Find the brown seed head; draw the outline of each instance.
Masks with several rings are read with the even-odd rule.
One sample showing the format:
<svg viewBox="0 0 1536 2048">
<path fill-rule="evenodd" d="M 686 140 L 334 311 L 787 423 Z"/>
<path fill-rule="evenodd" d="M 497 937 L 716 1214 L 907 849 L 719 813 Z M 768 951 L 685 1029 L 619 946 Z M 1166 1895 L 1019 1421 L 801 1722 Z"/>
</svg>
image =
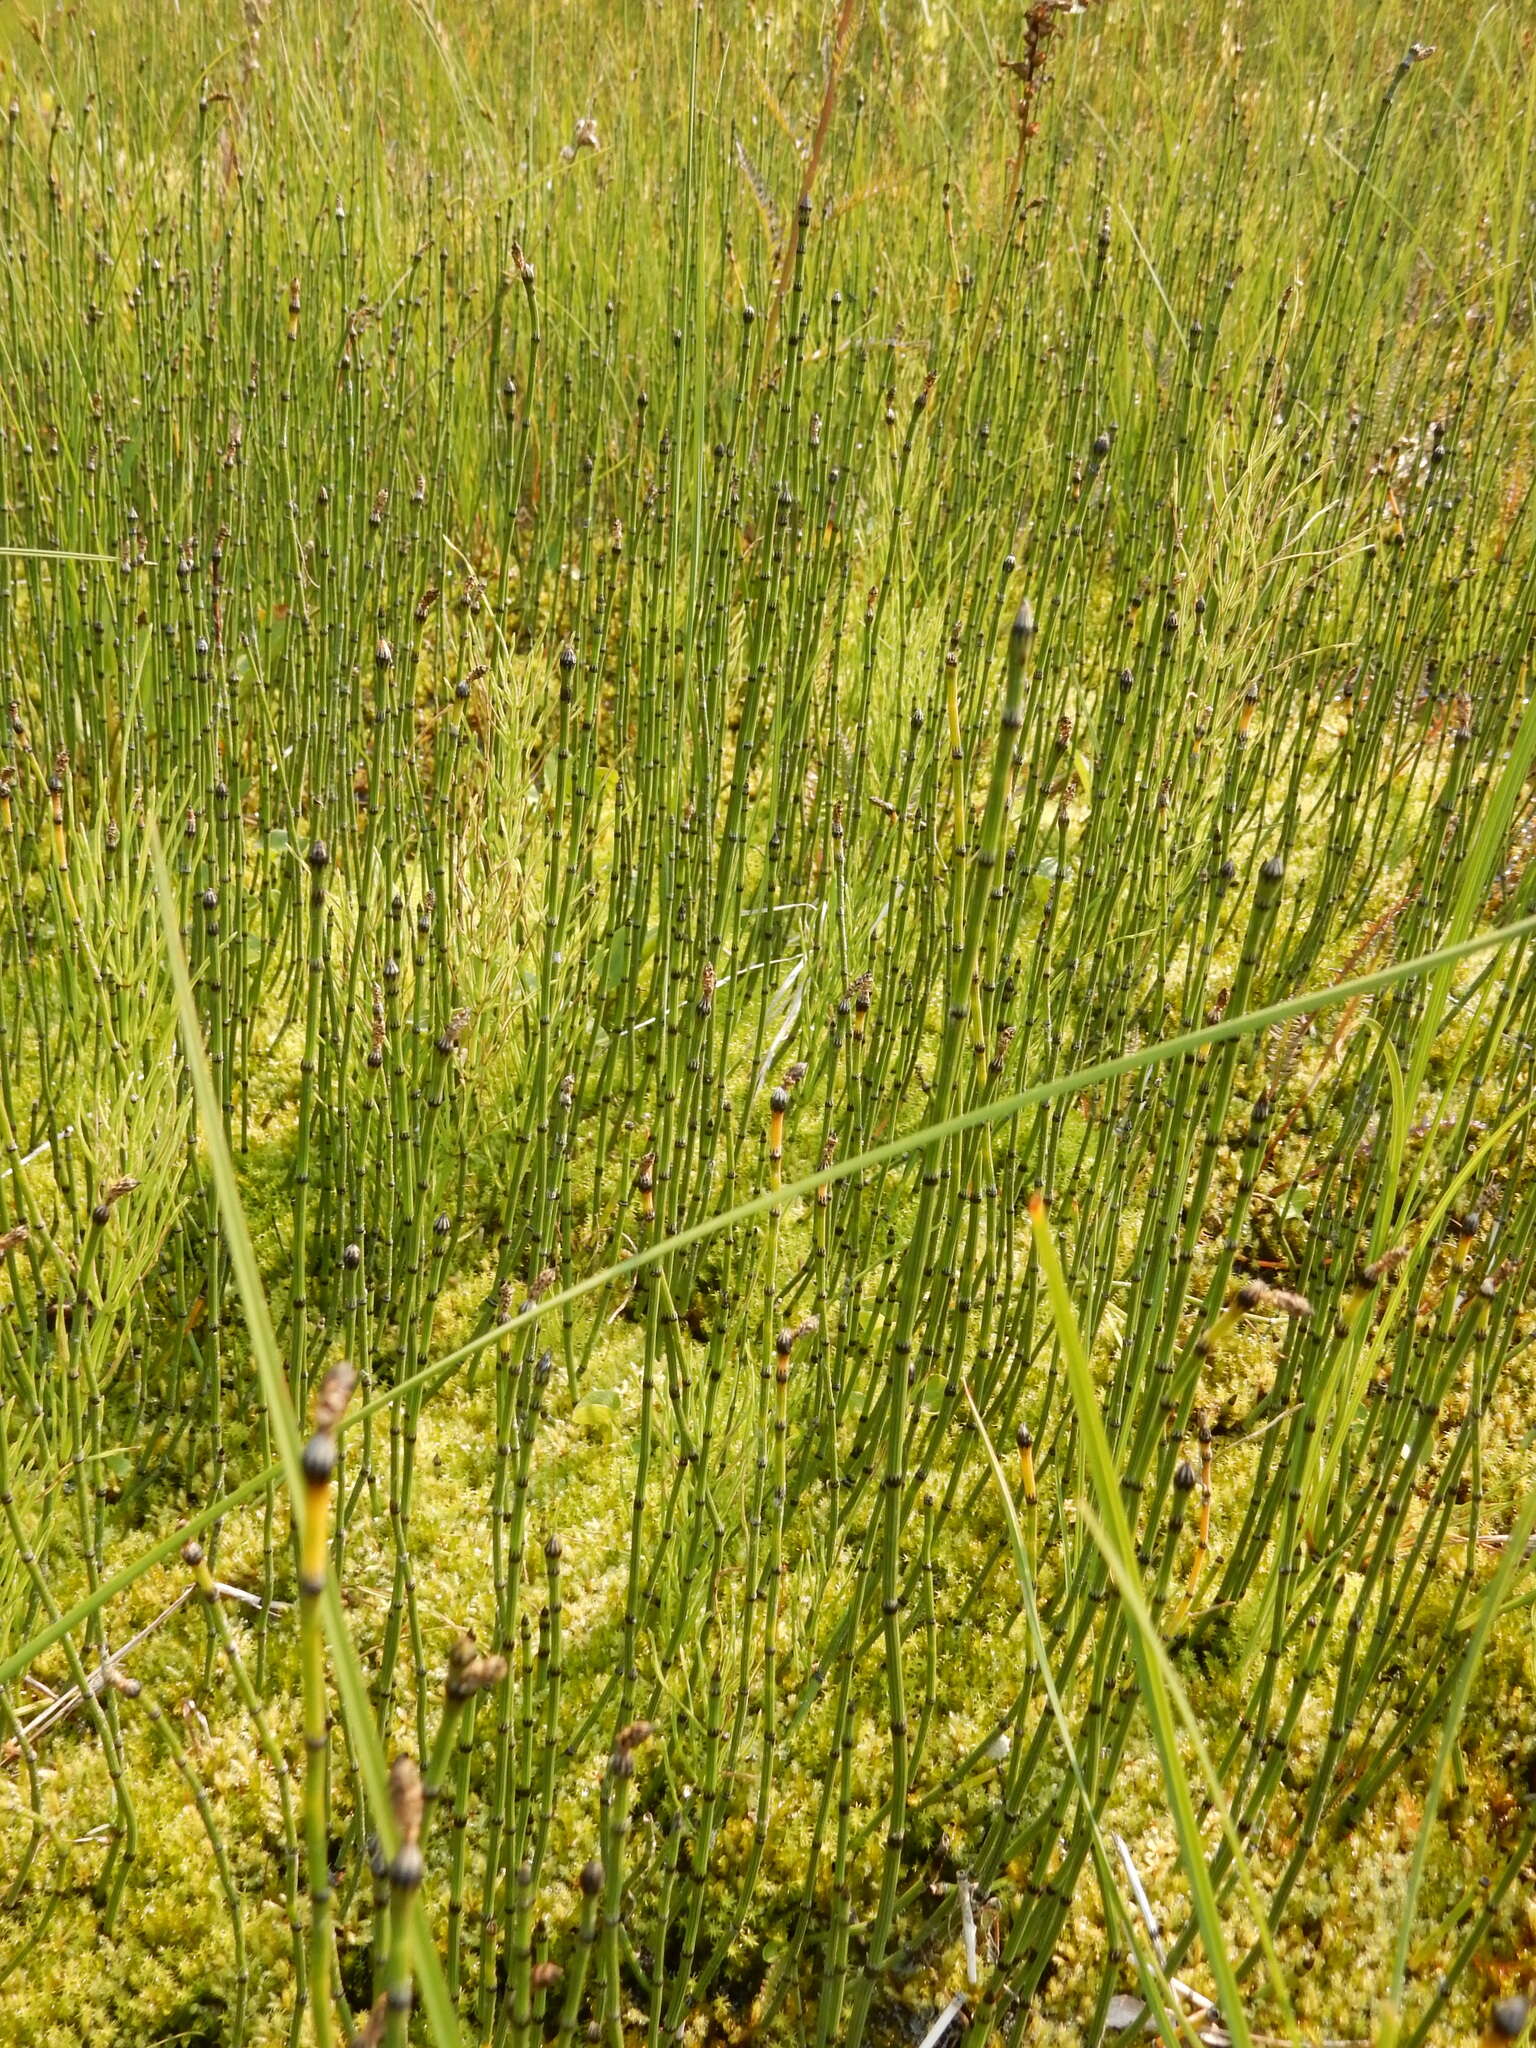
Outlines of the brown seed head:
<svg viewBox="0 0 1536 2048">
<path fill-rule="evenodd" d="M 336 1428 L 345 1412 L 355 1387 L 357 1375 L 355 1366 L 347 1359 L 335 1361 L 327 1371 L 316 1396 L 313 1414 L 313 1424 L 316 1434 L 328 1434 Z"/>
<path fill-rule="evenodd" d="M 1408 1247 L 1400 1245 L 1389 1249 L 1377 1260 L 1361 1268 L 1359 1276 L 1360 1283 L 1367 1289 L 1374 1289 L 1383 1279 L 1390 1278 L 1404 1263 L 1408 1255 Z"/>
<path fill-rule="evenodd" d="M 472 1633 L 466 1632 L 456 1640 L 449 1653 L 445 1692 L 450 1701 L 460 1703 L 497 1684 L 506 1676 L 506 1658 L 498 1654 L 482 1654 Z"/>
<path fill-rule="evenodd" d="M 403 1753 L 395 1758 L 390 1771 L 389 1785 L 391 1808 L 404 1845 L 415 1847 L 419 1840 L 424 1810 L 424 1797 L 420 1771 L 413 1757 Z"/>
<path fill-rule="evenodd" d="M 1276 1288 L 1270 1290 L 1269 1306 L 1296 1320 L 1306 1320 L 1313 1314 L 1312 1305 L 1308 1298 L 1296 1291 Z"/>
<path fill-rule="evenodd" d="M 528 1298 L 529 1304 L 536 1304 L 548 1293 L 558 1276 L 558 1269 L 552 1264 L 541 1269 L 530 1284 Z"/>
</svg>

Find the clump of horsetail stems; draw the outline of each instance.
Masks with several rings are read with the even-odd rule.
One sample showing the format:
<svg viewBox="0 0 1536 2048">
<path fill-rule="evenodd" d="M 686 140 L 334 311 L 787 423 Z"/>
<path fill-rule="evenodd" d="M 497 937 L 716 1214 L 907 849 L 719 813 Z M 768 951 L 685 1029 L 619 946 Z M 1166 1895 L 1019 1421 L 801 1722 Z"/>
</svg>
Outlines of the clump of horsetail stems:
<svg viewBox="0 0 1536 2048">
<path fill-rule="evenodd" d="M 244 2040 L 249 1973 L 242 1901 L 208 1789 L 188 1755 L 186 1747 L 162 1708 L 137 1679 L 109 1666 L 104 1683 L 114 1694 L 139 1702 L 151 1722 L 154 1733 L 187 1788 L 207 1836 L 232 1932 L 235 1993 L 230 2016 L 230 2040 L 237 2047 Z"/>
<path fill-rule="evenodd" d="M 329 1524 L 338 1445 L 338 1429 L 356 1384 L 356 1371 L 349 1361 L 338 1361 L 327 1370 L 314 1399 L 311 1434 L 303 1446 L 302 1465 L 305 1489 L 300 1509 L 299 1582 L 305 1764 L 303 1807 L 310 1920 L 307 1993 L 315 2040 L 322 2045 L 331 2039 L 332 1880 L 329 1849 L 330 1772 L 330 1721 L 325 1670 L 325 1645 L 319 1609 L 329 1566 Z"/>
<path fill-rule="evenodd" d="M 408 2036 L 413 2000 L 410 1909 L 425 1872 L 421 1841 L 425 1808 L 424 1790 L 418 1766 L 411 1757 L 397 1756 L 390 1769 L 389 1790 L 398 1841 L 387 1872 L 390 1890 L 389 1927 L 385 1988 L 386 2020 L 384 2039 L 389 2048 L 402 2048 Z"/>
<path fill-rule="evenodd" d="M 194 1539 L 184 1545 L 181 1558 L 193 1576 L 210 1633 L 228 1667 L 263 1760 L 277 1788 L 283 1837 L 284 1901 L 291 1941 L 291 1963 L 295 1985 L 294 2022 L 295 2037 L 303 2011 L 307 1964 L 303 1922 L 299 1903 L 301 1851 L 288 1762 L 272 1731 L 271 1721 L 228 1620 L 220 1592 L 201 1544 Z"/>
<path fill-rule="evenodd" d="M 1474 1985 L 1505 1984 L 1529 1842 L 1518 1769 L 1528 1703 L 1506 1677 L 1527 1609 L 1536 909 L 1528 306 L 1529 53 L 1507 8 L 1427 49 L 1404 11 L 1305 0 L 1241 43 L 1170 16 L 1134 45 L 1117 9 L 1031 7 L 1014 43 L 983 50 L 908 1 L 739 21 L 582 10 L 493 39 L 452 0 L 425 41 L 247 12 L 234 35 L 183 9 L 142 42 L 101 13 L 0 42 L 0 388 L 0 1663 L 5 2031 L 70 2022 L 110 2043 L 201 2028 L 388 2041 L 680 2038 L 706 2012 L 761 2039 L 853 2048 L 944 2014 L 970 2044 L 1025 2041 L 1040 2014 L 1089 2036 L 1134 1985 L 1159 2025 L 1192 1984 L 1235 2040 L 1291 2035 L 1284 1958 L 1305 1961 L 1306 2024 L 1413 2048 L 1484 2023 Z M 294 1512 L 297 1612 L 287 1606 L 280 1467 L 313 1407 Z M 1486 1816 L 1397 1853 L 1407 1800 Z M 138 1966 L 153 1908 L 186 1932 L 177 1972 Z M 217 1881 L 175 1864 L 181 1806 Z"/>
<path fill-rule="evenodd" d="M 507 1676 L 507 1659 L 498 1653 L 481 1653 L 473 1635 L 467 1632 L 458 1637 L 449 1652 L 441 1712 L 422 1788 L 426 1805 L 422 1831 L 423 1839 L 435 1808 L 447 1795 L 449 1766 L 454 1768 L 451 1856 L 449 1982 L 456 1985 L 458 1973 L 458 1941 L 466 1844 L 468 1783 L 475 1728 L 475 1710 L 479 1695 L 500 1686 Z"/>
<path fill-rule="evenodd" d="M 602 1863 L 593 1859 L 582 1867 L 579 1877 L 580 1919 L 573 1959 L 566 1972 L 557 2038 L 564 2048 L 575 2039 L 582 2006 L 583 1993 L 590 1968 L 592 1952 L 599 1939 L 601 1919 L 601 1902 L 606 1890 L 606 1877 Z"/>
<path fill-rule="evenodd" d="M 638 1720 L 618 1730 L 607 1770 L 610 1783 L 604 1841 L 602 1904 L 603 2037 L 617 2048 L 623 2048 L 622 1994 L 620 1970 L 626 1847 L 631 1827 L 630 1809 L 635 1771 L 635 1752 L 651 1739 L 655 1731 L 650 1723 Z"/>
</svg>

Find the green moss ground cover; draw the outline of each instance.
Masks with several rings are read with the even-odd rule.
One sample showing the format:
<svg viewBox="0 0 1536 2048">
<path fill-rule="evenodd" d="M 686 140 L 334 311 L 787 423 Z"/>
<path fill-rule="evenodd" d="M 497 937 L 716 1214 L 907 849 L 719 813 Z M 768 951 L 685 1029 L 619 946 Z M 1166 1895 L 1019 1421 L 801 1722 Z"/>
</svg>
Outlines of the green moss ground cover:
<svg viewBox="0 0 1536 2048">
<path fill-rule="evenodd" d="M 1143 2036 L 1411 2044 L 1474 2040 L 1534 1992 L 1532 1582 L 1536 723 L 1531 713 L 1533 38 L 1522 8 L 1334 4 L 738 7 L 100 4 L 0 20 L 0 669 L 0 1262 L 0 2035 L 18 2042 L 918 2043 L 952 1997 L 951 2043 L 1096 2042 L 1140 2001 Z"/>
</svg>

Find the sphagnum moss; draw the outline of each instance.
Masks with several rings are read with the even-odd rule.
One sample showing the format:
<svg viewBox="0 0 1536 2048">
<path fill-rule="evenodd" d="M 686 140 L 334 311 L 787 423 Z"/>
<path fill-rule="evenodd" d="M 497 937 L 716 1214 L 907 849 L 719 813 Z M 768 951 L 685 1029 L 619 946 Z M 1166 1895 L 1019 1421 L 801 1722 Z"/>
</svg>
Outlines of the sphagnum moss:
<svg viewBox="0 0 1536 2048">
<path fill-rule="evenodd" d="M 1102 1507 L 1025 1214 L 1044 1189 L 1149 1615 L 1196 1709 L 1302 2024 L 1353 2040 L 1469 2038 L 1489 1997 L 1526 1997 L 1524 1556 L 1530 1429 L 1533 796 L 1528 56 L 1513 9 L 1468 24 L 1316 1 L 1255 16 L 1036 8 L 993 50 L 950 8 L 506 20 L 450 7 L 429 36 L 291 0 L 223 32 L 181 12 L 0 31 L 11 104 L 0 141 L 0 743 L 0 1510 L 10 1919 L 0 1998 L 17 2039 L 332 2038 L 701 2039 L 881 2040 L 960 1994 L 971 2037 L 1072 2039 L 1157 1959 L 1095 1829 L 1123 1835 L 1164 1925 L 1166 1967 L 1205 1988 L 1230 1955 L 1252 2028 L 1278 2028 L 1241 1862 L 1203 1814 L 1221 1940 L 1198 1953 L 1182 1846 L 1135 1685 L 1136 1630 L 1088 1521 Z M 278 1484 L 284 1405 L 254 1368 L 229 1200 L 207 1169 L 221 1133 L 279 1323 L 291 1400 L 318 1398 L 314 1479 Z M 210 1080 L 199 1111 L 171 996 L 150 826 L 162 839 Z M 983 1436 L 1007 1450 L 1040 1635 L 1030 1633 Z M 1413 1812 L 1447 1813 L 1415 1867 Z"/>
</svg>

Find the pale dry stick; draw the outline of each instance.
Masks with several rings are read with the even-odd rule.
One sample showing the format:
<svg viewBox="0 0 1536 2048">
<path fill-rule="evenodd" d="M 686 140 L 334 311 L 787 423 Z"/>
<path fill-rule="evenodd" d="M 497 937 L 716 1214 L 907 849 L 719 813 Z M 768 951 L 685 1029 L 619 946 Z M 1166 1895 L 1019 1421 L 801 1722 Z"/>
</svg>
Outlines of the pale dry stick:
<svg viewBox="0 0 1536 2048">
<path fill-rule="evenodd" d="M 16 1165 L 7 1168 L 0 1172 L 0 1179 L 8 1179 L 18 1170 L 34 1163 L 56 1146 L 74 1135 L 76 1126 L 71 1124 L 65 1126 L 50 1139 L 46 1139 L 18 1161 Z"/>
<path fill-rule="evenodd" d="M 716 976 L 712 986 L 711 993 L 761 972 L 769 971 L 780 965 L 793 966 L 798 960 L 803 967 L 803 956 L 792 954 L 753 964 L 733 973 Z M 621 1040 L 659 1023 L 666 1023 L 686 1012 L 694 1003 L 695 997 L 689 995 L 666 1010 L 614 1031 L 613 1038 Z M 774 906 L 779 912 L 815 907 L 813 905 L 791 903 Z M 748 911 L 743 916 L 753 916 L 760 913 Z"/>
<path fill-rule="evenodd" d="M 154 1633 L 186 1603 L 194 1589 L 188 1588 L 148 1624 L 108 1656 L 88 1677 L 89 1691 L 98 1695 L 129 1653 Z M 34 1741 L 46 1734 L 80 1708 L 85 1696 L 76 1685 L 58 1693 L 51 1693 L 37 1681 L 29 1679 L 46 1697 L 48 1704 L 21 1728 L 27 1741 Z M 215 1590 L 221 1597 L 230 1598 L 258 1608 L 264 1604 L 258 1595 L 222 1582 L 215 1582 Z M 10 1761 L 17 1752 L 13 1742 L 0 1749 L 0 1760 Z M 273 1611 L 280 1611 L 285 1604 L 273 1602 Z"/>
<path fill-rule="evenodd" d="M 978 1982 L 978 1954 L 977 1929 L 973 1905 L 973 1884 L 967 1873 L 961 1872 L 957 1884 L 962 1926 L 962 1935 L 966 1964 L 966 1980 L 968 1986 L 974 1988 Z"/>
<path fill-rule="evenodd" d="M 1122 1862 L 1133 1897 L 1146 1929 L 1150 1947 L 1160 1967 L 1165 1965 L 1160 1926 L 1127 1844 L 1120 1835 L 1112 1833 L 1110 1837 Z M 1231 2037 L 1220 2023 L 1219 2011 L 1213 2002 L 1180 1978 L 1168 1977 L 1168 1984 L 1173 1991 L 1196 2007 L 1200 2016 L 1198 2039 L 1207 2048 L 1230 2048 Z M 1365 2039 L 1344 2037 L 1324 2037 L 1315 2044 L 1315 2048 L 1371 2048 Z M 1249 2036 L 1255 2048 L 1290 2048 L 1286 2037 L 1255 2033 Z"/>
<path fill-rule="evenodd" d="M 1135 1902 L 1143 1920 L 1151 1949 L 1160 1969 L 1166 1974 L 1166 1958 L 1161 1939 L 1161 1928 L 1125 1840 L 1118 1834 L 1111 1834 L 1111 1839 L 1123 1864 Z M 1203 2014 L 1219 2014 L 1215 2003 L 1178 1978 L 1169 1977 L 1169 1987 L 1182 1998 L 1191 2003 Z"/>
<path fill-rule="evenodd" d="M 180 1609 L 191 1596 L 191 1588 L 183 1592 L 153 1620 L 115 1651 L 104 1657 L 99 1666 L 88 1674 L 88 1686 L 91 1693 L 97 1696 L 112 1679 L 122 1659 Z M 52 1697 L 48 1705 L 23 1726 L 23 1733 L 30 1742 L 46 1733 L 80 1706 L 85 1696 L 78 1686 L 71 1686 L 67 1690 Z M 13 1745 L 7 1745 L 7 1756 Z"/>
<path fill-rule="evenodd" d="M 953 2022 L 964 2012 L 964 1997 L 957 1992 L 939 2013 L 919 2044 L 919 2048 L 936 2048 Z"/>
</svg>

